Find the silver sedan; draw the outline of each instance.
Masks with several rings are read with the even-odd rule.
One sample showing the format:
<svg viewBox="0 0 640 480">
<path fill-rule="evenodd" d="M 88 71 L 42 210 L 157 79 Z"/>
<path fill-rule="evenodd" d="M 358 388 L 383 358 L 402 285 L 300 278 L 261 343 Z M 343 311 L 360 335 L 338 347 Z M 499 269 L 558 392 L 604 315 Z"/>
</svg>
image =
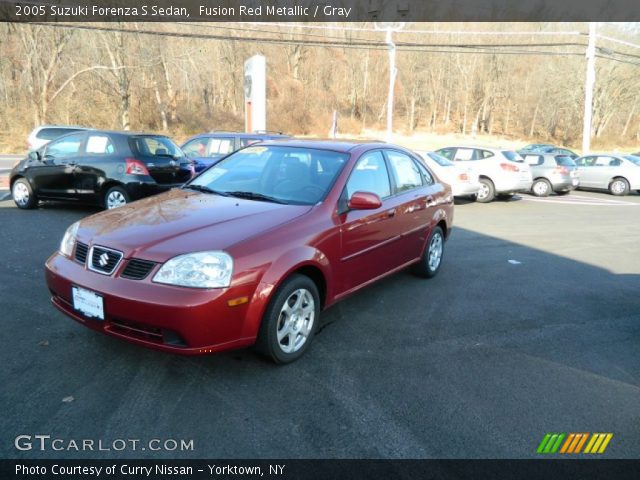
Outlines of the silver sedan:
<svg viewBox="0 0 640 480">
<path fill-rule="evenodd" d="M 627 194 L 632 190 L 636 190 L 640 192 L 640 157 L 632 155 L 614 154 L 594 154 L 581 157 L 575 160 L 578 167 L 580 179 L 579 189 L 588 189 L 607 190 L 613 195 L 622 196 Z"/>
</svg>

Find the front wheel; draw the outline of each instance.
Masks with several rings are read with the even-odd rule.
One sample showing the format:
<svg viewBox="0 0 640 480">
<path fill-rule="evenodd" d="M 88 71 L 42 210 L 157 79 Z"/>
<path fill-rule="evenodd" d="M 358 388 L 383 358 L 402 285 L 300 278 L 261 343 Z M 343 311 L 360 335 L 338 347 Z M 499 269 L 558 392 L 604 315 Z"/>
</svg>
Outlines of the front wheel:
<svg viewBox="0 0 640 480">
<path fill-rule="evenodd" d="M 630 189 L 629 183 L 626 179 L 622 178 L 616 178 L 609 184 L 609 191 L 612 195 L 619 196 L 624 196 L 628 194 Z"/>
<path fill-rule="evenodd" d="M 494 200 L 495 194 L 495 189 L 494 185 L 492 181 L 486 178 L 480 178 L 479 182 L 481 186 L 477 194 L 477 202 L 482 203 L 488 203 Z"/>
<path fill-rule="evenodd" d="M 28 181 L 24 178 L 19 178 L 13 183 L 12 190 L 12 197 L 16 205 L 17 206 L 22 209 L 33 209 L 37 204 L 37 199 Z"/>
<path fill-rule="evenodd" d="M 444 251 L 444 244 L 445 242 L 443 230 L 440 226 L 436 226 L 432 231 L 427 243 L 427 246 L 419 262 L 413 266 L 413 272 L 417 275 L 424 278 L 433 278 L 438 272 L 440 268 Z"/>
<path fill-rule="evenodd" d="M 279 288 L 272 299 L 263 317 L 256 346 L 259 351 L 277 363 L 282 364 L 290 363 L 301 357 L 308 348 L 314 336 L 319 319 L 320 303 L 318 290 L 314 282 L 307 276 L 296 274 L 287 279 Z"/>
<path fill-rule="evenodd" d="M 113 209 L 122 206 L 126 204 L 130 201 L 129 197 L 127 193 L 122 187 L 118 186 L 114 186 L 107 190 L 104 196 L 103 204 L 106 209 Z"/>
</svg>

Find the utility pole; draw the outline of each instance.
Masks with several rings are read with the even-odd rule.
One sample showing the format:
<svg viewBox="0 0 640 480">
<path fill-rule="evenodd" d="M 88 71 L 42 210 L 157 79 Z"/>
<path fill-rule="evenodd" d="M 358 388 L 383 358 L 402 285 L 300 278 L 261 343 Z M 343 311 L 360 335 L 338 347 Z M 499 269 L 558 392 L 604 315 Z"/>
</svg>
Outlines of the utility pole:
<svg viewBox="0 0 640 480">
<path fill-rule="evenodd" d="M 389 85 L 387 103 L 387 114 L 386 137 L 386 142 L 391 142 L 393 134 L 393 111 L 394 99 L 395 81 L 397 76 L 396 59 L 396 47 L 393 41 L 392 33 L 401 29 L 404 27 L 404 22 L 394 23 L 384 25 L 381 29 L 376 22 L 375 27 L 377 30 L 386 30 L 386 38 L 385 40 L 389 49 Z"/>
<path fill-rule="evenodd" d="M 585 85 L 585 94 L 583 124 L 582 156 L 590 153 L 590 145 L 592 129 L 593 101 L 593 91 L 596 77 L 595 68 L 596 38 L 596 22 L 589 22 L 589 38 L 586 53 L 587 63 Z"/>
<path fill-rule="evenodd" d="M 389 47 L 389 84 L 387 108 L 387 127 L 386 138 L 387 142 L 391 142 L 393 131 L 393 112 L 394 98 L 395 82 L 397 74 L 396 61 L 396 47 L 393 41 L 391 28 L 387 28 L 386 33 L 386 42 Z"/>
</svg>

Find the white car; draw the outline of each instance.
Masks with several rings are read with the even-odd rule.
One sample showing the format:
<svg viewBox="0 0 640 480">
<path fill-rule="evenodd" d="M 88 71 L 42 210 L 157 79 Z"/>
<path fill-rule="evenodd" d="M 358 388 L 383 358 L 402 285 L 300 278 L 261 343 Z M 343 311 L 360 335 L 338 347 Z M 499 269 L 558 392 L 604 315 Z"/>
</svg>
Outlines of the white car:
<svg viewBox="0 0 640 480">
<path fill-rule="evenodd" d="M 453 197 L 469 196 L 473 196 L 477 195 L 481 187 L 479 180 L 479 175 L 471 168 L 461 163 L 454 163 L 448 160 L 444 157 L 434 152 L 422 151 L 417 151 L 428 167 L 435 172 L 439 179 L 451 186 Z"/>
<path fill-rule="evenodd" d="M 530 168 L 519 154 L 512 150 L 499 148 L 468 146 L 462 147 L 448 147 L 435 151 L 454 163 L 460 163 L 471 168 L 478 174 L 481 187 L 477 196 L 477 201 L 483 203 L 491 202 L 496 196 L 502 199 L 510 199 L 515 193 L 531 191 L 533 180 Z"/>
<path fill-rule="evenodd" d="M 77 131 L 84 130 L 88 130 L 88 128 L 76 126 L 41 125 L 43 126 L 36 127 L 30 134 L 27 141 L 27 145 L 28 151 L 36 150 L 51 141 L 63 135 Z"/>
</svg>

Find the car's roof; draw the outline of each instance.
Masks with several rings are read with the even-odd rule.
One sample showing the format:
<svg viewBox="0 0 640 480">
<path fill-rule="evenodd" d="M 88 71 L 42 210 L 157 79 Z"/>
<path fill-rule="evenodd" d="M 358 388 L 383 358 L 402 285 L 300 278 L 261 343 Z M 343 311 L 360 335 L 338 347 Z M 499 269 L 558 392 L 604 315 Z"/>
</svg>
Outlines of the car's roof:
<svg viewBox="0 0 640 480">
<path fill-rule="evenodd" d="M 475 149 L 479 149 L 495 151 L 515 151 L 511 148 L 505 147 L 491 147 L 479 145 L 453 145 L 455 146 L 451 146 L 440 148 L 437 150 L 441 150 L 445 148 L 460 148 Z"/>
<path fill-rule="evenodd" d="M 273 143 L 275 145 L 288 147 L 305 148 L 325 150 L 347 153 L 358 147 L 364 146 L 385 148 L 394 147 L 406 150 L 405 148 L 399 146 L 377 141 L 347 141 L 325 140 L 307 140 L 293 139 L 291 140 L 280 140 Z M 268 144 L 271 142 L 267 141 L 262 143 Z"/>
<path fill-rule="evenodd" d="M 195 135 L 190 138 L 207 137 L 211 137 L 215 136 L 220 137 L 230 137 L 253 138 L 290 138 L 290 135 L 279 132 L 243 132 L 221 131 L 212 131 L 210 132 L 205 132 Z"/>
</svg>

